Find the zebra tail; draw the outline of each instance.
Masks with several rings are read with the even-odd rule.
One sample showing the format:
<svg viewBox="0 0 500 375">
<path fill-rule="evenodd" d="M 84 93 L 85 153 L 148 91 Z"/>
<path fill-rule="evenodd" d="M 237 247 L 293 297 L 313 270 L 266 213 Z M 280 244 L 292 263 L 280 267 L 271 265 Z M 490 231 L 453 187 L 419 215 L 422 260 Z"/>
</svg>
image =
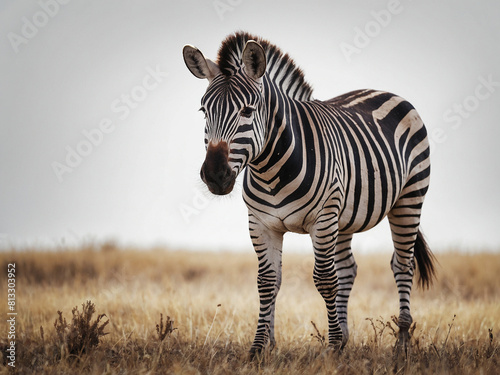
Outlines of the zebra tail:
<svg viewBox="0 0 500 375">
<path fill-rule="evenodd" d="M 414 254 L 418 268 L 419 272 L 419 276 L 418 285 L 423 289 L 428 289 L 433 282 L 436 277 L 435 264 L 436 260 L 427 243 L 419 228 L 416 241 L 414 248 Z"/>
</svg>

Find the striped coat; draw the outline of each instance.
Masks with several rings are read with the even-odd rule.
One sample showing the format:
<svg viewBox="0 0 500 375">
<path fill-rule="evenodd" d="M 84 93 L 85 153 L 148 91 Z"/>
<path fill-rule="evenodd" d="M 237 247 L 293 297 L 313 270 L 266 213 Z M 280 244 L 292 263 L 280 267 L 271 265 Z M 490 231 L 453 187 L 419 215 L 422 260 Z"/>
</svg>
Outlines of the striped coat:
<svg viewBox="0 0 500 375">
<path fill-rule="evenodd" d="M 383 91 L 359 90 L 325 101 L 311 99 L 312 90 L 291 58 L 269 42 L 245 33 L 235 33 L 222 42 L 217 62 L 206 59 L 196 47 L 185 46 L 183 52 L 186 65 L 196 77 L 208 79 L 209 85 L 202 99 L 202 110 L 206 115 L 205 141 L 207 153 L 200 172 L 201 178 L 213 194 L 223 195 L 231 192 L 237 175 L 244 172 L 243 197 L 248 207 L 250 235 L 259 261 L 258 287 L 260 298 L 260 308 L 256 334 L 251 350 L 253 356 L 269 344 L 274 345 L 274 319 L 276 298 L 281 284 L 281 261 L 283 234 L 287 232 L 307 233 L 311 236 L 315 258 L 313 277 L 316 287 L 325 300 L 329 325 L 329 341 L 333 348 L 343 347 L 348 340 L 347 303 L 357 270 L 351 247 L 352 234 L 372 228 L 387 216 L 390 224 L 394 246 L 394 254 L 391 264 L 399 294 L 400 305 L 399 324 L 401 345 L 406 346 L 411 323 L 410 298 L 416 259 L 422 285 L 429 285 L 434 275 L 433 257 L 419 229 L 421 209 L 429 183 L 430 170 L 429 147 L 425 127 L 419 115 L 410 103 L 398 96 Z"/>
</svg>

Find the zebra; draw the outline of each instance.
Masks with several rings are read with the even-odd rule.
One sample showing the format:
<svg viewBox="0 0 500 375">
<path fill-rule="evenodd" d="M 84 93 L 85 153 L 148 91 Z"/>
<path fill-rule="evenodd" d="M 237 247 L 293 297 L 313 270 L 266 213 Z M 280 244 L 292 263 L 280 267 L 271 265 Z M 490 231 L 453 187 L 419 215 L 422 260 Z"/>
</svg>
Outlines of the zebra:
<svg viewBox="0 0 500 375">
<path fill-rule="evenodd" d="M 403 98 L 387 92 L 367 89 L 350 92 L 326 101 L 315 100 L 302 71 L 289 56 L 269 41 L 245 32 L 238 32 L 228 35 L 221 45 L 216 62 L 206 58 L 195 46 L 184 45 L 183 56 L 186 66 L 195 77 L 208 80 L 208 87 L 201 100 L 201 108 L 206 120 L 204 135 L 206 155 L 199 175 L 212 194 L 225 195 L 232 191 L 237 175 L 244 173 L 242 192 L 248 211 L 249 232 L 258 260 L 257 282 L 260 304 L 256 334 L 250 349 L 251 357 L 275 346 L 275 306 L 282 279 L 282 247 L 284 232 L 307 233 L 311 236 L 314 252 L 313 280 L 326 305 L 329 348 L 341 351 L 348 341 L 347 304 L 358 269 L 350 247 L 353 234 L 371 229 L 387 216 L 390 226 L 394 248 L 391 264 L 399 296 L 398 347 L 407 347 L 412 319 L 410 312 L 410 297 L 414 272 L 418 265 L 420 286 L 429 287 L 435 277 L 434 258 L 420 230 L 420 215 L 430 176 L 430 151 L 425 126 L 413 106 Z"/>
</svg>

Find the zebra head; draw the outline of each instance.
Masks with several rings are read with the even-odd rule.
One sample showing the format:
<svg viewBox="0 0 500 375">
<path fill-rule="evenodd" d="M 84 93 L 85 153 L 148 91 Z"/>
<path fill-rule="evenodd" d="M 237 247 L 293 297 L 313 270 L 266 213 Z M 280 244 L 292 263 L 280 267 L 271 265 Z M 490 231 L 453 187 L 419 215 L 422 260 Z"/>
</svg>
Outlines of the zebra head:
<svg viewBox="0 0 500 375">
<path fill-rule="evenodd" d="M 232 191 L 237 176 L 249 162 L 259 155 L 264 145 L 265 133 L 265 128 L 263 90 L 263 76 L 266 71 L 266 58 L 264 50 L 261 45 L 250 39 L 245 45 L 241 55 L 241 64 L 230 74 L 221 70 L 215 62 L 205 58 L 201 52 L 195 47 L 186 44 L 183 50 L 184 60 L 188 68 L 195 77 L 208 80 L 209 84 L 206 92 L 201 101 L 202 106 L 200 110 L 204 113 L 206 118 L 205 137 L 206 157 L 200 172 L 201 178 L 213 194 L 220 195 L 226 195 Z"/>
</svg>

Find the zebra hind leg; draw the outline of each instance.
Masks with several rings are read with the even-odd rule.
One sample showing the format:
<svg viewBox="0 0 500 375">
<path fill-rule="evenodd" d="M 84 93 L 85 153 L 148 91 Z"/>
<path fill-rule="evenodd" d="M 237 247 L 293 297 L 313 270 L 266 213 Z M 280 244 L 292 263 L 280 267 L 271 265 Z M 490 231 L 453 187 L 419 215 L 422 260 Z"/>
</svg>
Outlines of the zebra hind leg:
<svg viewBox="0 0 500 375">
<path fill-rule="evenodd" d="M 398 260 L 397 253 L 394 252 L 391 262 L 391 268 L 394 273 L 400 301 L 400 309 L 399 316 L 396 321 L 399 328 L 398 338 L 396 344 L 396 349 L 403 349 L 406 354 L 410 339 L 409 330 L 413 322 L 413 319 L 411 315 L 409 305 L 412 279 L 414 264 L 411 267 L 411 271 L 408 267 L 406 272 L 402 272 L 403 267 Z M 407 279 L 403 280 L 401 276 L 405 274 L 406 273 Z M 407 278 L 409 277 L 411 272 L 411 279 Z"/>
<path fill-rule="evenodd" d="M 348 323 L 348 308 L 347 310 L 349 296 L 357 273 L 357 266 L 351 250 L 351 246 L 352 234 L 340 234 L 338 238 L 334 256 L 339 285 L 338 288 L 338 293 L 336 297 L 337 311 L 343 335 L 342 346 L 343 348 L 347 343 L 349 338 Z"/>
<path fill-rule="evenodd" d="M 420 285 L 424 287 L 429 285 L 432 281 L 434 274 L 433 256 L 424 240 L 419 228 L 420 222 L 420 211 L 421 203 L 408 206 L 400 205 L 393 208 L 388 216 L 395 250 L 391 261 L 391 265 L 399 295 L 400 309 L 398 320 L 399 332 L 399 336 L 397 346 L 401 349 L 407 350 L 410 338 L 409 329 L 413 321 L 410 311 L 410 298 L 413 281 L 414 271 L 416 267 L 415 260 L 419 268 Z"/>
<path fill-rule="evenodd" d="M 414 256 L 414 250 L 420 219 L 420 209 L 408 208 L 404 206 L 396 206 L 388 215 L 394 247 L 394 253 L 391 262 L 391 268 L 393 272 L 398 292 L 400 309 L 398 318 L 399 334 L 397 344 L 397 348 L 406 350 L 409 344 L 409 329 L 413 321 L 410 310 L 410 298 L 415 267 Z"/>
<path fill-rule="evenodd" d="M 418 268 L 419 274 L 418 284 L 422 289 L 429 288 L 435 277 L 435 258 L 428 246 L 419 228 L 417 228 L 416 238 L 413 249 L 412 269 Z M 413 321 L 408 307 L 408 310 L 400 310 L 400 315 L 398 319 L 398 325 L 400 329 L 397 345 L 397 349 L 403 349 L 406 354 L 407 352 L 410 338 L 409 329 Z M 390 263 L 396 278 L 396 274 L 402 267 L 397 265 L 399 262 L 397 252 L 395 252 Z M 408 306 L 409 304 L 409 300 L 411 288 L 411 283 L 408 290 Z M 400 304 L 402 294 L 400 291 Z"/>
</svg>

